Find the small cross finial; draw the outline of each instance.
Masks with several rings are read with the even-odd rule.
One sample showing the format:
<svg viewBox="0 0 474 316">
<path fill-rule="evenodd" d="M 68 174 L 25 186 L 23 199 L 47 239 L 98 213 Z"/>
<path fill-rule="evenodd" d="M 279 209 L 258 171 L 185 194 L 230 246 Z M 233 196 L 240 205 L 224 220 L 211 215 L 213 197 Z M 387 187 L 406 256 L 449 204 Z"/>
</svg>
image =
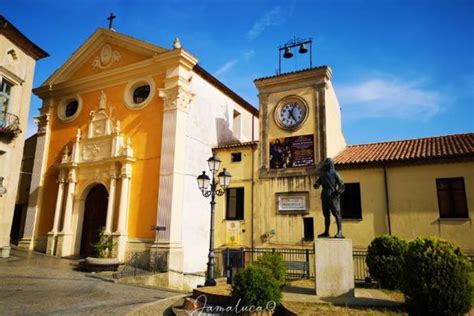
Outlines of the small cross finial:
<svg viewBox="0 0 474 316">
<path fill-rule="evenodd" d="M 106 19 L 109 20 L 109 27 L 107 28 L 112 29 L 112 25 L 113 21 L 116 17 L 115 14 L 114 16 L 112 12 L 109 17 Z"/>
</svg>

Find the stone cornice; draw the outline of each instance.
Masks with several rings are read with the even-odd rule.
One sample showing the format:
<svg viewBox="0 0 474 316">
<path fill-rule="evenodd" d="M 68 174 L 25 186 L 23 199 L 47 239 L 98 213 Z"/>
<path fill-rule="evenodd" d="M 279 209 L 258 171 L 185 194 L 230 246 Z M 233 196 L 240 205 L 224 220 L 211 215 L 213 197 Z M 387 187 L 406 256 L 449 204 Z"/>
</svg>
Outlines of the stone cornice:
<svg viewBox="0 0 474 316">
<path fill-rule="evenodd" d="M 256 86 L 260 93 L 272 93 L 280 91 L 285 91 L 289 90 L 289 85 L 291 88 L 308 87 L 308 82 L 312 82 L 312 85 L 315 85 L 323 83 L 331 79 L 332 75 L 332 69 L 328 66 L 324 66 L 316 68 L 292 73 L 284 74 L 277 76 L 254 80 Z"/>
<path fill-rule="evenodd" d="M 97 74 L 69 81 L 65 81 L 54 85 L 46 85 L 33 89 L 34 94 L 43 99 L 52 96 L 63 96 L 68 94 L 100 89 L 109 86 L 127 82 L 133 76 L 162 74 L 166 72 L 166 68 L 173 65 L 182 65 L 188 69 L 192 69 L 197 61 L 193 56 L 182 49 L 178 49 L 157 55 L 143 61 L 128 65 L 123 67 L 115 68 Z"/>
</svg>

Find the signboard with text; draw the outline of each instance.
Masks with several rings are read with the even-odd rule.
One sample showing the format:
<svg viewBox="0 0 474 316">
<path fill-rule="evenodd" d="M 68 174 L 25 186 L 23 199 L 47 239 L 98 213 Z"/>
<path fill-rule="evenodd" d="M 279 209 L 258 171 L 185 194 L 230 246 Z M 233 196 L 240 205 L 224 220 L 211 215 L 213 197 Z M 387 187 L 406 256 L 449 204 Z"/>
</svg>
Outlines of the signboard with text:
<svg viewBox="0 0 474 316">
<path fill-rule="evenodd" d="M 303 136 L 298 136 L 282 138 L 278 138 L 271 141 L 269 147 L 270 153 L 270 169 L 276 169 L 289 168 L 313 166 L 314 164 L 314 135 L 301 135 Z"/>
<path fill-rule="evenodd" d="M 308 202 L 309 198 L 309 192 L 290 192 L 288 193 L 277 193 L 277 212 L 283 212 L 292 213 L 290 212 L 299 213 L 303 213 L 308 212 L 309 208 Z"/>
</svg>

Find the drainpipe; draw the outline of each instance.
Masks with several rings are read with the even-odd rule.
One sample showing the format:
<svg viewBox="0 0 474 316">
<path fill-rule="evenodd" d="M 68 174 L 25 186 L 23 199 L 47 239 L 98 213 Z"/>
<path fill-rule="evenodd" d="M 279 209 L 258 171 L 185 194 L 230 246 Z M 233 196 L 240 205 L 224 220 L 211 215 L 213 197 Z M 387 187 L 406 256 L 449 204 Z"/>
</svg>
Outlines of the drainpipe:
<svg viewBox="0 0 474 316">
<path fill-rule="evenodd" d="M 251 154 L 252 160 L 252 167 L 251 172 L 252 176 L 251 187 L 251 206 L 252 204 L 251 213 L 251 247 L 253 250 L 254 246 L 254 153 L 255 149 L 252 145 L 251 149 L 252 155 Z M 256 117 L 252 116 L 252 141 L 254 141 L 254 126 L 255 118 Z"/>
<path fill-rule="evenodd" d="M 386 204 L 387 218 L 388 230 L 388 234 L 390 235 L 392 234 L 391 225 L 390 209 L 389 198 L 388 187 L 387 176 L 386 167 L 387 166 L 383 165 L 384 176 L 385 192 Z"/>
</svg>

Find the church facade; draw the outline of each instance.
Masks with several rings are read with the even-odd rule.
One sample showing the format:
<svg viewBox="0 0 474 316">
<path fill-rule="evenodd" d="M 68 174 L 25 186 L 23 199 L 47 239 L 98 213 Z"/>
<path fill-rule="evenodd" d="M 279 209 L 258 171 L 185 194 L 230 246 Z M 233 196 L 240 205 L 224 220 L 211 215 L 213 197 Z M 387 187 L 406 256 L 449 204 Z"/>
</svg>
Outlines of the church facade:
<svg viewBox="0 0 474 316">
<path fill-rule="evenodd" d="M 43 100 L 38 127 L 34 168 L 29 201 L 20 247 L 37 250 L 56 256 L 91 255 L 91 242 L 96 242 L 100 229 L 114 238 L 113 255 L 122 262 L 126 261 L 128 254 L 154 247 L 169 254 L 168 263 L 176 273 L 171 277 L 174 283 L 194 285 L 201 280 L 207 258 L 209 235 L 209 205 L 198 189 L 195 178 L 207 165 L 207 160 L 212 154 L 212 147 L 220 143 L 251 140 L 258 131 L 258 111 L 196 64 L 197 59 L 181 47 L 178 38 L 171 49 L 165 49 L 107 29 L 98 29 L 71 57 L 34 92 Z M 154 225 L 166 228 L 155 235 Z"/>
</svg>

